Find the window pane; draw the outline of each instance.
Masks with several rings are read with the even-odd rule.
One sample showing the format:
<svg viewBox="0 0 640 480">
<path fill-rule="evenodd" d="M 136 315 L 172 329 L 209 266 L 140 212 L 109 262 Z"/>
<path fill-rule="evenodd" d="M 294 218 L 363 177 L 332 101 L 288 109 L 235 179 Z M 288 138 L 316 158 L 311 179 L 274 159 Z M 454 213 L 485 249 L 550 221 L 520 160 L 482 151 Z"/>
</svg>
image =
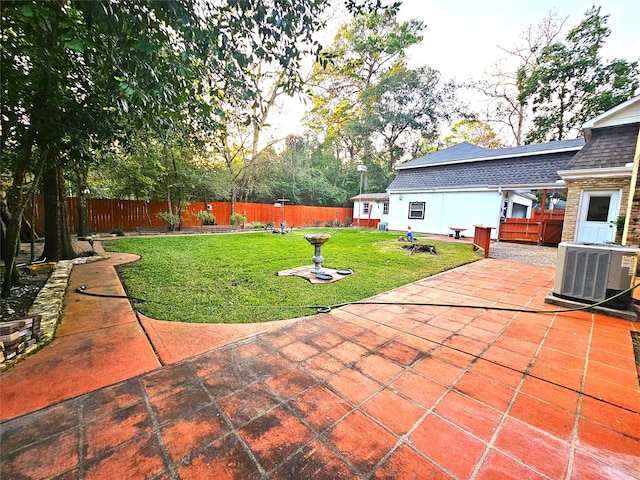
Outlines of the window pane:
<svg viewBox="0 0 640 480">
<path fill-rule="evenodd" d="M 388 202 L 384 202 L 383 205 L 383 214 L 388 214 L 389 212 L 389 204 Z"/>
<path fill-rule="evenodd" d="M 610 196 L 606 196 L 600 197 L 591 196 L 589 202 L 589 203 L 586 221 L 602 222 L 606 222 L 608 219 L 608 215 L 611 198 Z"/>
<path fill-rule="evenodd" d="M 363 213 L 368 213 L 369 211 L 369 203 L 363 203 Z"/>
<path fill-rule="evenodd" d="M 425 204 L 424 202 L 413 202 L 409 204 L 409 218 L 414 219 L 422 219 L 424 218 L 424 214 Z"/>
</svg>

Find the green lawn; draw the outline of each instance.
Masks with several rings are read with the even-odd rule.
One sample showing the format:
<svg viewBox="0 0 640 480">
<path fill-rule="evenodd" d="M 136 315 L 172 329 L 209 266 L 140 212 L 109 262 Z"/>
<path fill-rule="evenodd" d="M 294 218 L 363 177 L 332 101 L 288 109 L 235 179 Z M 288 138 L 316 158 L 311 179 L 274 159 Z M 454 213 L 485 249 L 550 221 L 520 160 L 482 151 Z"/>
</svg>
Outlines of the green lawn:
<svg viewBox="0 0 640 480">
<path fill-rule="evenodd" d="M 104 242 L 105 250 L 141 254 L 141 261 L 121 266 L 120 272 L 130 296 L 147 300 L 136 307 L 146 315 L 157 319 L 209 323 L 247 323 L 292 318 L 316 313 L 313 308 L 292 308 L 293 306 L 328 305 L 360 300 L 478 259 L 479 255 L 467 244 L 420 240 L 436 246 L 439 255 L 419 254 L 410 255 L 400 247 L 407 244 L 398 241 L 399 234 L 365 229 L 316 229 L 312 230 L 296 230 L 286 235 L 266 233 L 198 235 L 132 238 Z M 296 277 L 278 277 L 276 272 L 299 266 L 312 264 L 313 248 L 303 237 L 309 233 L 330 233 L 333 237 L 323 246 L 324 266 L 328 268 L 351 268 L 355 273 L 337 283 L 315 285 Z"/>
</svg>

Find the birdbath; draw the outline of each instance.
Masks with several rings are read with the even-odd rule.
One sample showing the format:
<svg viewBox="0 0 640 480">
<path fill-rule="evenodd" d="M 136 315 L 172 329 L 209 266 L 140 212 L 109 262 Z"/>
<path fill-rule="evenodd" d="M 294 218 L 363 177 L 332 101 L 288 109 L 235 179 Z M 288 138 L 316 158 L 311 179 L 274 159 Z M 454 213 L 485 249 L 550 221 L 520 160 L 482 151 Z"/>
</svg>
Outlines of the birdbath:
<svg viewBox="0 0 640 480">
<path fill-rule="evenodd" d="M 322 268 L 322 263 L 324 259 L 321 254 L 321 248 L 324 243 L 328 241 L 332 237 L 328 234 L 309 234 L 304 237 L 309 243 L 315 247 L 315 254 L 312 258 L 315 265 L 311 272 L 317 274 L 321 274 L 325 272 Z"/>
</svg>

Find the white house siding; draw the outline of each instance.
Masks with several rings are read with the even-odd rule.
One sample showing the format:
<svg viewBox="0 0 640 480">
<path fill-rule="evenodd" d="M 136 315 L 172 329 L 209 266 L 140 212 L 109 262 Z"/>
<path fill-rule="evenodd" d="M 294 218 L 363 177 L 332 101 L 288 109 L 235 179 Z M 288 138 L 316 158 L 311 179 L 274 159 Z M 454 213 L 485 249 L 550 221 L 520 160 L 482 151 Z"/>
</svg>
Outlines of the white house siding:
<svg viewBox="0 0 640 480">
<path fill-rule="evenodd" d="M 389 216 L 383 213 L 383 204 L 386 202 L 366 201 L 359 201 L 355 200 L 354 203 L 354 211 L 353 216 L 354 224 L 358 218 L 365 220 L 369 219 L 374 220 L 379 220 L 382 222 L 387 222 Z M 363 203 L 369 203 L 370 213 L 364 213 L 363 208 Z"/>
<path fill-rule="evenodd" d="M 413 232 L 447 235 L 452 233 L 451 227 L 468 229 L 461 235 L 468 236 L 473 236 L 474 225 L 479 224 L 495 228 L 492 232 L 492 238 L 496 238 L 502 209 L 503 195 L 495 191 L 484 191 L 482 192 L 443 192 L 421 193 L 390 193 L 390 213 L 388 221 L 389 230 L 407 231 L 407 226 L 411 226 Z M 424 219 L 409 219 L 409 206 L 410 202 L 425 202 L 425 212 Z"/>
<path fill-rule="evenodd" d="M 512 218 L 529 218 L 531 214 L 531 209 L 533 205 L 533 200 L 524 196 L 519 195 L 516 193 L 510 193 L 505 200 L 505 202 L 508 202 L 507 209 L 505 217 Z"/>
</svg>

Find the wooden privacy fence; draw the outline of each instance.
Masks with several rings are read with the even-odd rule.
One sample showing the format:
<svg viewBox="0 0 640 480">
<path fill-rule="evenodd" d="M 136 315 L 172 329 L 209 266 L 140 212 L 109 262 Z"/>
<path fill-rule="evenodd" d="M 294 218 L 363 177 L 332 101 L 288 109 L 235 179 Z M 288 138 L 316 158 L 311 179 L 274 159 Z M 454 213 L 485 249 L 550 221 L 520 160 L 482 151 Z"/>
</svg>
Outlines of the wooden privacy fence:
<svg viewBox="0 0 640 480">
<path fill-rule="evenodd" d="M 88 226 L 91 233 L 106 233 L 116 229 L 128 232 L 146 228 L 161 229 L 168 227 L 166 223 L 158 214 L 167 211 L 167 203 L 163 201 L 148 201 L 97 199 L 87 199 Z M 288 227 L 324 225 L 329 221 L 345 223 L 352 221 L 353 209 L 346 207 L 325 207 L 288 205 L 277 207 L 272 204 L 260 204 L 235 202 L 235 213 L 245 214 L 248 223 L 255 222 L 267 223 L 272 222 L 279 227 L 282 221 L 286 221 Z M 199 227 L 202 223 L 196 218 L 197 212 L 208 209 L 204 202 L 191 202 L 187 207 L 182 209 L 183 227 Z M 226 225 L 230 223 L 231 208 L 229 202 L 211 202 L 209 211 L 213 214 L 218 224 Z M 77 200 L 74 196 L 66 199 L 70 230 L 75 233 L 78 225 Z M 35 196 L 35 227 L 41 233 L 44 229 L 44 215 L 43 200 L 41 196 Z M 30 208 L 26 208 L 29 217 Z"/>
<path fill-rule="evenodd" d="M 530 219 L 512 218 L 508 218 L 500 223 L 499 236 L 499 241 L 505 241 L 553 245 L 559 244 L 561 240 L 564 220 L 564 210 L 546 211 L 535 210 Z"/>
</svg>

